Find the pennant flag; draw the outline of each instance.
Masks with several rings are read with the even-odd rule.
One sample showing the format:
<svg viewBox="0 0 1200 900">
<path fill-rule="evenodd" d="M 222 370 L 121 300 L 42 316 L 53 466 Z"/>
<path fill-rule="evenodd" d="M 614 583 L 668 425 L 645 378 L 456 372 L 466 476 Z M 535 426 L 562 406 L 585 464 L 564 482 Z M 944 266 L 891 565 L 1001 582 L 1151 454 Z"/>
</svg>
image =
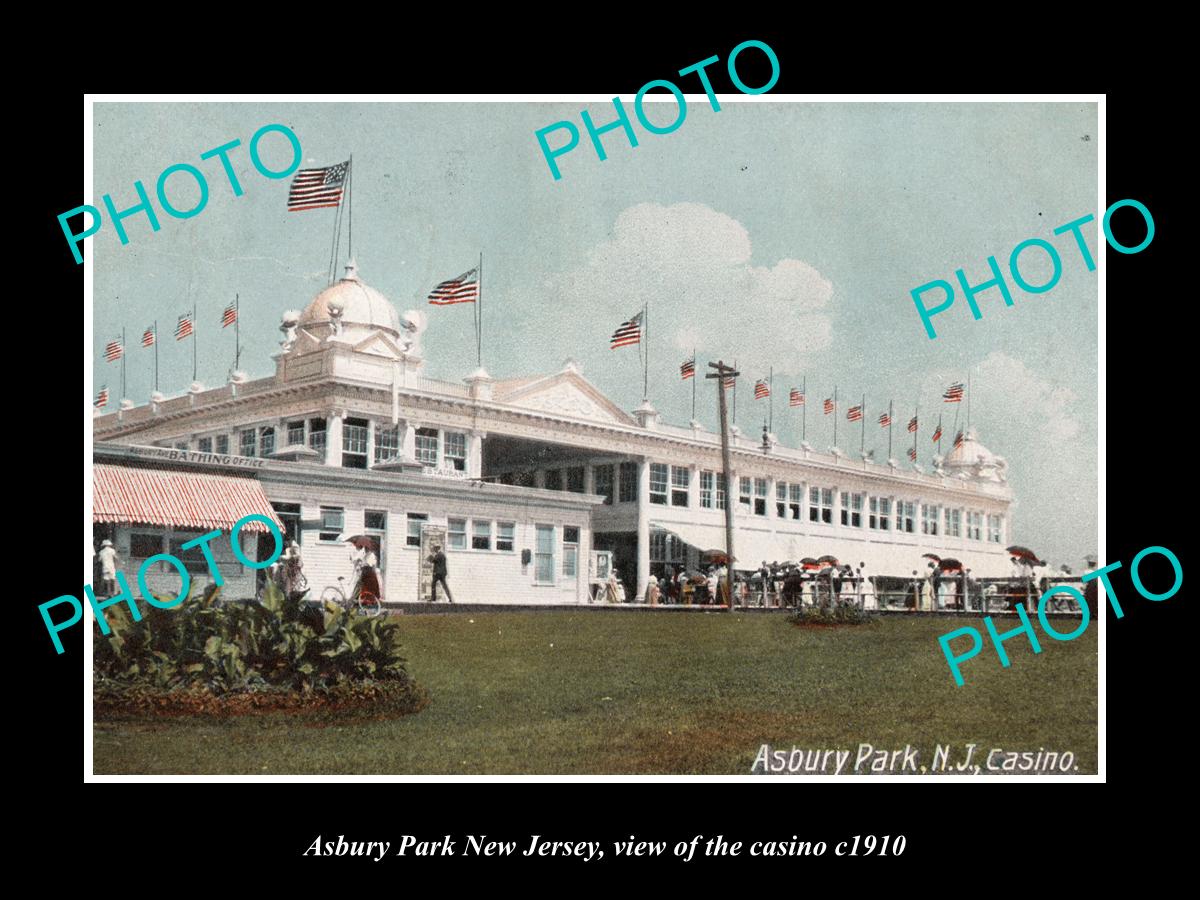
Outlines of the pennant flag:
<svg viewBox="0 0 1200 900">
<path fill-rule="evenodd" d="M 886 427 L 890 426 L 891 422 L 891 417 L 889 413 L 884 413 L 880 415 L 878 420 L 881 427 Z"/>
<path fill-rule="evenodd" d="M 141 344 L 144 348 L 153 346 L 156 342 L 156 337 L 155 326 L 148 326 L 145 330 L 142 336 Z"/>
<path fill-rule="evenodd" d="M 767 381 L 764 379 L 758 379 L 755 384 L 754 391 L 754 399 L 763 399 L 769 397 L 770 391 Z"/>
<path fill-rule="evenodd" d="M 314 169 L 304 169 L 297 172 L 291 185 L 287 202 L 287 211 L 297 211 L 340 206 L 349 166 L 349 161 L 329 167 Z"/>
<path fill-rule="evenodd" d="M 680 369 L 681 379 L 686 380 L 695 376 L 695 359 L 694 358 L 687 360 L 681 364 Z"/>
<path fill-rule="evenodd" d="M 478 268 L 474 268 L 457 277 L 443 282 L 436 286 L 428 297 L 429 302 L 434 305 L 447 305 L 461 303 L 472 303 L 477 301 L 479 296 Z"/>
<path fill-rule="evenodd" d="M 963 445 L 964 441 L 964 435 L 962 431 L 959 431 L 956 436 L 954 440 L 954 447 L 957 448 Z"/>
<path fill-rule="evenodd" d="M 109 397 L 109 393 L 106 385 L 100 387 L 93 405 L 97 408 L 103 408 L 107 405 Z"/>
<path fill-rule="evenodd" d="M 943 397 L 944 402 L 953 403 L 962 402 L 964 395 L 964 386 L 961 382 L 953 384 L 944 392 Z"/>
<path fill-rule="evenodd" d="M 932 437 L 932 442 L 934 443 L 939 442 L 943 434 L 942 426 L 939 424 L 935 430 Z"/>
<path fill-rule="evenodd" d="M 917 458 L 917 451 L 915 447 L 911 447 L 907 450 L 909 459 L 913 462 L 916 462 Z"/>
<path fill-rule="evenodd" d="M 110 362 L 118 361 L 122 358 L 124 350 L 123 343 L 121 338 L 116 338 L 107 342 L 104 353 L 106 360 Z"/>
<path fill-rule="evenodd" d="M 824 414 L 828 415 L 834 412 L 835 407 L 834 402 L 831 398 L 825 398 L 823 406 Z"/>
<path fill-rule="evenodd" d="M 193 324 L 190 312 L 186 313 L 179 316 L 178 322 L 175 331 L 175 336 L 177 340 L 181 340 L 193 334 Z"/>
<path fill-rule="evenodd" d="M 223 328 L 233 324 L 237 321 L 237 308 L 235 304 L 230 304 L 223 311 L 221 322 Z"/>
<path fill-rule="evenodd" d="M 792 388 L 790 392 L 789 401 L 789 405 L 793 407 L 804 405 L 805 401 L 804 393 L 798 389 Z"/>
<path fill-rule="evenodd" d="M 861 405 L 852 407 L 848 410 L 847 417 L 849 421 L 859 421 L 863 419 L 863 408 Z"/>
<path fill-rule="evenodd" d="M 906 430 L 910 433 L 917 433 L 918 429 L 918 418 L 915 416 L 910 419 Z"/>
<path fill-rule="evenodd" d="M 613 334 L 610 343 L 610 349 L 636 344 L 640 344 L 641 332 L 642 313 L 640 312 L 620 325 Z"/>
</svg>

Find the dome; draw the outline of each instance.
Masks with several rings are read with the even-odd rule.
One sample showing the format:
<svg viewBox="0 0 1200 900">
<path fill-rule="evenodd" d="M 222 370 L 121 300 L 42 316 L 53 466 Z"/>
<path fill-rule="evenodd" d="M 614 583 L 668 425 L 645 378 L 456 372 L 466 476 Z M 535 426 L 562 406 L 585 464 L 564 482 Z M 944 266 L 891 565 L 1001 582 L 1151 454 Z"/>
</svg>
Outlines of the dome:
<svg viewBox="0 0 1200 900">
<path fill-rule="evenodd" d="M 329 306 L 343 309 L 342 320 L 343 325 L 357 325 L 388 330 L 397 335 L 401 329 L 399 317 L 395 309 L 385 296 L 359 279 L 355 263 L 351 260 L 346 266 L 346 273 L 343 278 L 317 295 L 300 314 L 299 323 L 301 327 L 330 322 Z"/>
<path fill-rule="evenodd" d="M 1006 481 L 1007 460 L 995 454 L 980 442 L 975 429 L 968 429 L 965 433 L 962 445 L 954 448 L 946 455 L 942 464 L 947 469 L 986 480 Z"/>
</svg>

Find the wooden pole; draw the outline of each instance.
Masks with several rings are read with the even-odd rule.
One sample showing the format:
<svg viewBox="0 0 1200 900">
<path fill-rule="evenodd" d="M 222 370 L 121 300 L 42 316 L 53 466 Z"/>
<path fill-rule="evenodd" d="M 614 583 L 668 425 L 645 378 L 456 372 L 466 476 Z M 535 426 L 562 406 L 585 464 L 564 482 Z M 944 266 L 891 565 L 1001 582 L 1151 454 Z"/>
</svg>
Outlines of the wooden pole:
<svg viewBox="0 0 1200 900">
<path fill-rule="evenodd" d="M 734 508 L 735 498 L 733 485 L 728 411 L 723 379 L 730 376 L 736 378 L 739 373 L 719 360 L 716 364 L 710 362 L 708 367 L 716 369 L 716 373 L 708 373 L 705 378 L 714 379 L 717 388 L 721 431 L 722 463 L 725 486 L 725 519 L 727 564 L 726 583 L 726 594 L 729 612 L 733 613 L 734 605 L 733 577 L 735 558 L 734 553 Z"/>
</svg>

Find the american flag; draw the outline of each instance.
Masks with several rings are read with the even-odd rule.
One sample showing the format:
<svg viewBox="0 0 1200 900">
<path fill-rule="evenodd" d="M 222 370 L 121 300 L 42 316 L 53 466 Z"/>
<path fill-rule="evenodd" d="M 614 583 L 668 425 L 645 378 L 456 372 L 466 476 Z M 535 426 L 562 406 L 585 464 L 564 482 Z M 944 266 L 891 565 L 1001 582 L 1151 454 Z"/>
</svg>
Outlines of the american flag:
<svg viewBox="0 0 1200 900">
<path fill-rule="evenodd" d="M 954 440 L 954 447 L 957 448 L 963 445 L 964 441 L 964 435 L 962 431 L 959 431 L 956 436 Z"/>
<path fill-rule="evenodd" d="M 683 362 L 680 367 L 681 379 L 685 379 L 694 378 L 695 374 L 695 360 L 694 357 Z"/>
<path fill-rule="evenodd" d="M 861 405 L 852 407 L 848 410 L 847 417 L 849 421 L 859 421 L 863 419 L 863 408 Z"/>
<path fill-rule="evenodd" d="M 175 336 L 177 340 L 181 340 L 193 334 L 193 321 L 190 313 L 186 313 L 179 316 L 178 322 L 175 331 Z"/>
<path fill-rule="evenodd" d="M 478 268 L 474 268 L 452 279 L 442 282 L 434 288 L 428 298 L 430 303 L 434 305 L 448 305 L 460 303 L 472 303 L 477 301 L 479 296 Z"/>
<path fill-rule="evenodd" d="M 97 408 L 103 408 L 107 405 L 109 397 L 109 393 L 106 385 L 100 387 L 93 405 Z"/>
<path fill-rule="evenodd" d="M 316 169 L 304 169 L 297 172 L 290 189 L 287 204 L 288 211 L 296 211 L 339 206 L 342 200 L 344 186 L 349 167 L 349 161 L 329 167 Z"/>
<path fill-rule="evenodd" d="M 835 407 L 834 401 L 830 398 L 825 398 L 823 406 L 823 410 L 826 415 L 830 414 L 834 411 Z"/>
<path fill-rule="evenodd" d="M 932 442 L 937 443 L 942 437 L 943 433 L 942 426 L 939 424 L 936 428 L 932 436 Z"/>
<path fill-rule="evenodd" d="M 725 390 L 732 389 L 735 385 L 735 376 L 727 376 L 722 379 L 723 386 Z"/>
<path fill-rule="evenodd" d="M 223 311 L 221 322 L 223 327 L 227 327 L 235 323 L 238 317 L 238 312 L 235 304 L 230 304 Z"/>
<path fill-rule="evenodd" d="M 142 336 L 141 343 L 142 347 L 150 347 L 154 345 L 156 341 L 156 333 L 155 326 L 150 326 L 145 329 Z"/>
<path fill-rule="evenodd" d="M 890 426 L 891 422 L 891 417 L 889 413 L 884 413 L 880 415 L 878 420 L 881 427 L 886 427 Z"/>
<path fill-rule="evenodd" d="M 917 451 L 915 447 L 910 447 L 907 452 L 909 458 L 911 462 L 916 462 L 917 458 Z"/>
<path fill-rule="evenodd" d="M 105 359 L 110 362 L 121 360 L 124 350 L 122 338 L 116 338 L 106 343 L 105 350 Z"/>
<path fill-rule="evenodd" d="M 964 394 L 964 386 L 961 382 L 953 384 L 944 392 L 943 397 L 944 402 L 951 403 L 962 402 Z"/>
<path fill-rule="evenodd" d="M 907 431 L 910 433 L 916 433 L 918 430 L 918 418 L 915 416 L 910 419 L 910 420 L 907 426 Z"/>
<path fill-rule="evenodd" d="M 770 391 L 767 381 L 764 379 L 758 379 L 755 384 L 754 391 L 754 399 L 763 399 L 769 397 Z"/>
<path fill-rule="evenodd" d="M 805 401 L 804 393 L 800 390 L 792 387 L 789 397 L 789 405 L 793 407 L 804 405 Z"/>
<path fill-rule="evenodd" d="M 620 325 L 613 334 L 610 343 L 610 349 L 636 344 L 640 344 L 641 333 L 642 313 L 640 312 Z"/>
</svg>

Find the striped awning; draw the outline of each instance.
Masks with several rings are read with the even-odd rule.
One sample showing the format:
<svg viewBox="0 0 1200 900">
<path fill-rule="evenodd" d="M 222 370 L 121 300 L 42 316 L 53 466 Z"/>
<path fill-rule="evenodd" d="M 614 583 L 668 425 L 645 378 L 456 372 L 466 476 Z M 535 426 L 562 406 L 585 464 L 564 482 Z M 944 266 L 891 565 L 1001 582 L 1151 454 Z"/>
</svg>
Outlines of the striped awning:
<svg viewBox="0 0 1200 900">
<path fill-rule="evenodd" d="M 260 483 L 256 479 L 223 475 L 97 464 L 93 466 L 93 522 L 123 525 L 150 525 L 186 529 L 230 531 L 238 520 L 249 514 L 262 514 L 283 528 Z M 267 532 L 265 524 L 253 520 L 244 527 L 248 531 Z"/>
</svg>

